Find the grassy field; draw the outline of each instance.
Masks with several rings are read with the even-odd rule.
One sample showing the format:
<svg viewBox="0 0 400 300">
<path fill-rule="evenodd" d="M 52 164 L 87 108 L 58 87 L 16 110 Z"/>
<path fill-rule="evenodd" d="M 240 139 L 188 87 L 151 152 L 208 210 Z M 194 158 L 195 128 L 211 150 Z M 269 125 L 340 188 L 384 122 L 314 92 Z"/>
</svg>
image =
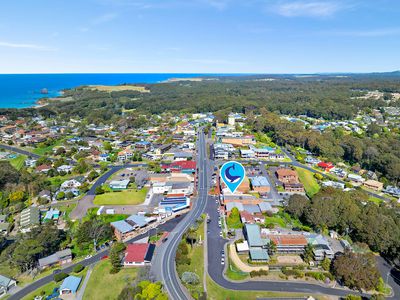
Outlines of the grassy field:
<svg viewBox="0 0 400 300">
<path fill-rule="evenodd" d="M 33 154 L 41 155 L 41 156 L 48 152 L 50 152 L 52 151 L 54 147 L 62 145 L 63 141 L 64 140 L 58 140 L 53 144 L 49 146 L 45 147 L 43 147 L 33 148 L 31 152 L 35 153 Z"/>
<path fill-rule="evenodd" d="M 15 169 L 20 170 L 24 165 L 24 163 L 27 158 L 27 156 L 23 155 L 18 155 L 17 157 L 10 160 L 10 163 Z"/>
<path fill-rule="evenodd" d="M 128 283 L 133 281 L 136 276 L 137 272 L 137 268 L 124 268 L 119 272 L 115 274 L 110 274 L 111 264 L 109 260 L 103 260 L 96 265 L 93 270 L 84 294 L 83 299 L 88 300 L 112 300 L 117 299 L 118 295 L 122 290 Z"/>
<path fill-rule="evenodd" d="M 317 181 L 314 177 L 312 172 L 302 168 L 296 168 L 299 178 L 301 182 L 304 186 L 306 193 L 309 197 L 311 197 L 317 193 L 319 191 L 320 187 Z"/>
<path fill-rule="evenodd" d="M 112 86 L 100 85 L 91 85 L 87 88 L 94 90 L 102 91 L 112 93 L 110 92 L 127 91 L 137 91 L 143 93 L 147 93 L 151 91 L 147 89 L 143 86 L 127 85 Z"/>
<path fill-rule="evenodd" d="M 97 195 L 94 200 L 94 204 L 99 205 L 137 205 L 143 203 L 145 199 L 148 190 L 147 188 L 143 188 L 137 191 L 133 189 L 131 190 L 127 190 L 119 192 L 114 192 L 106 193 L 101 195 Z"/>
</svg>

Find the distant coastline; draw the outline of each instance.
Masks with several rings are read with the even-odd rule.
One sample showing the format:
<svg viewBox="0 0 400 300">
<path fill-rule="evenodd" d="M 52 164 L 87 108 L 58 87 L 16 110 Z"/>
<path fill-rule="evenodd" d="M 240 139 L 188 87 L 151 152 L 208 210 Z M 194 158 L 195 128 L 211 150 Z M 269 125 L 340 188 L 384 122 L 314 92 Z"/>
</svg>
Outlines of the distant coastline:
<svg viewBox="0 0 400 300">
<path fill-rule="evenodd" d="M 20 108 L 39 107 L 45 105 L 44 99 L 55 99 L 60 96 L 63 90 L 85 85 L 102 85 L 111 86 L 125 84 L 148 84 L 179 81 L 182 78 L 193 80 L 198 81 L 201 77 L 218 76 L 220 74 L 204 74 L 198 73 L 194 74 L 180 73 L 167 73 L 163 74 L 137 73 L 126 74 L 108 73 L 102 74 L 0 74 L 0 108 Z M 41 93 L 45 89 L 47 94 Z"/>
</svg>

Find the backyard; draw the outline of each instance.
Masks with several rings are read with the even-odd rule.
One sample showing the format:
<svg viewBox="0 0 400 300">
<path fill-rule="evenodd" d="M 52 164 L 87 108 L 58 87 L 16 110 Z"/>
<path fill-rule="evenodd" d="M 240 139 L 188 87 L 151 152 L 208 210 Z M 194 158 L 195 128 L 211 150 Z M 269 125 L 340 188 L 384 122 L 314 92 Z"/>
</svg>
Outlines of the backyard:
<svg viewBox="0 0 400 300">
<path fill-rule="evenodd" d="M 114 274 L 110 274 L 111 264 L 108 259 L 99 262 L 94 268 L 91 275 L 84 293 L 83 299 L 88 300 L 107 300 L 116 299 L 124 287 L 129 283 L 133 281 L 136 276 L 137 272 L 137 268 L 122 268 L 118 273 Z"/>
<path fill-rule="evenodd" d="M 10 163 L 15 169 L 20 170 L 24 165 L 24 163 L 27 157 L 24 155 L 19 155 L 16 157 L 11 159 L 10 162 Z"/>
<path fill-rule="evenodd" d="M 94 204 L 99 205 L 136 205 L 141 204 L 144 202 L 148 189 L 143 187 L 141 190 L 132 189 L 115 192 L 110 192 L 99 195 L 96 196 L 94 200 Z"/>
<path fill-rule="evenodd" d="M 300 180 L 303 185 L 307 195 L 310 197 L 314 195 L 319 191 L 320 187 L 317 181 L 314 177 L 312 172 L 302 168 L 296 168 L 296 170 L 298 174 Z"/>
</svg>

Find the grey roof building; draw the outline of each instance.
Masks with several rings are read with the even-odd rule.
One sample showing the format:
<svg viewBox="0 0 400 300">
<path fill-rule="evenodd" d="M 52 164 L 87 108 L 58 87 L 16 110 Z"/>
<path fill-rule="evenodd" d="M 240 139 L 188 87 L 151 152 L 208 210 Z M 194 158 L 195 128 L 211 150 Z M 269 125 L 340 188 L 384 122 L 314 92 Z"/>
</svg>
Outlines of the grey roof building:
<svg viewBox="0 0 400 300">
<path fill-rule="evenodd" d="M 42 258 L 38 260 L 39 266 L 39 267 L 43 268 L 54 265 L 59 263 L 61 264 L 69 262 L 72 260 L 72 253 L 70 249 L 69 248 L 57 252 L 49 256 Z"/>
<path fill-rule="evenodd" d="M 26 228 L 38 225 L 40 224 L 40 212 L 38 208 L 36 207 L 31 207 L 33 206 L 30 207 L 25 209 L 21 212 L 20 219 L 20 226 L 24 228 Z"/>
</svg>

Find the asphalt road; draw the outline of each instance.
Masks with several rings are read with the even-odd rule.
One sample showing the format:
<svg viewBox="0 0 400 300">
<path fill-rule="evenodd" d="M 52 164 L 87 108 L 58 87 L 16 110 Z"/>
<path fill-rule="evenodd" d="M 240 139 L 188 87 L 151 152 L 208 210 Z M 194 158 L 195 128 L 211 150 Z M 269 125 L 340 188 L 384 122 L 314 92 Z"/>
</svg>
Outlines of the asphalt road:
<svg viewBox="0 0 400 300">
<path fill-rule="evenodd" d="M 37 159 L 41 157 L 41 156 L 25 150 L 15 147 L 7 145 L 1 144 L 0 143 L 0 148 L 1 148 L 14 152 L 31 157 Z"/>
<path fill-rule="evenodd" d="M 148 165 L 145 163 L 140 163 L 136 164 L 130 164 L 111 166 L 109 170 L 105 173 L 99 177 L 86 194 L 81 200 L 79 200 L 78 204 L 74 210 L 72 211 L 70 216 L 72 220 L 76 220 L 80 219 L 85 216 L 88 209 L 95 206 L 93 202 L 95 195 L 95 191 L 97 187 L 103 185 L 107 180 L 111 176 L 118 171 L 125 168 L 134 167 L 142 167 Z"/>
<path fill-rule="evenodd" d="M 215 282 L 226 289 L 236 290 L 263 291 L 289 292 L 311 294 L 319 294 L 339 296 L 344 296 L 349 295 L 350 291 L 341 289 L 325 287 L 315 284 L 301 282 L 287 281 L 257 281 L 235 282 L 228 281 L 223 275 L 224 270 L 224 266 L 221 262 L 221 252 L 228 241 L 229 240 L 221 238 L 219 234 L 220 230 L 218 223 L 219 214 L 217 211 L 218 206 L 215 201 L 216 197 L 209 196 L 207 201 L 206 212 L 210 215 L 211 221 L 208 225 L 208 234 L 207 238 L 208 252 L 208 274 Z M 225 259 L 227 254 L 225 250 Z M 351 292 L 355 294 L 358 292 Z"/>
<path fill-rule="evenodd" d="M 181 240 L 183 234 L 203 212 L 207 201 L 207 195 L 208 191 L 207 184 L 207 172 L 210 168 L 207 167 L 207 153 L 205 147 L 205 137 L 202 131 L 199 135 L 198 144 L 198 155 L 197 164 L 199 169 L 198 176 L 198 187 L 197 185 L 198 197 L 194 202 L 191 210 L 169 235 L 168 241 L 157 249 L 156 259 L 152 263 L 153 268 L 152 270 L 164 284 L 164 286 L 169 295 L 170 299 L 179 300 L 184 300 L 192 298 L 187 294 L 187 290 L 182 285 L 176 271 L 175 258 L 177 248 Z"/>
<path fill-rule="evenodd" d="M 49 283 L 54 280 L 54 275 L 52 274 L 39 279 L 28 285 L 12 295 L 7 299 L 12 300 L 17 300 L 21 299 L 30 293 Z M 81 264 L 87 266 L 95 264 L 100 261 L 103 256 L 109 255 L 109 250 L 108 248 L 99 252 L 91 257 L 92 258 L 82 260 L 62 269 L 62 272 L 70 273 L 77 264 Z M 176 226 L 185 216 L 180 216 L 180 217 L 170 220 L 163 224 L 158 227 L 158 230 L 165 231 L 169 231 L 173 230 Z M 155 233 L 155 229 L 153 229 L 147 233 L 142 234 L 127 241 L 126 244 L 143 239 L 144 237 L 153 235 Z"/>
</svg>

